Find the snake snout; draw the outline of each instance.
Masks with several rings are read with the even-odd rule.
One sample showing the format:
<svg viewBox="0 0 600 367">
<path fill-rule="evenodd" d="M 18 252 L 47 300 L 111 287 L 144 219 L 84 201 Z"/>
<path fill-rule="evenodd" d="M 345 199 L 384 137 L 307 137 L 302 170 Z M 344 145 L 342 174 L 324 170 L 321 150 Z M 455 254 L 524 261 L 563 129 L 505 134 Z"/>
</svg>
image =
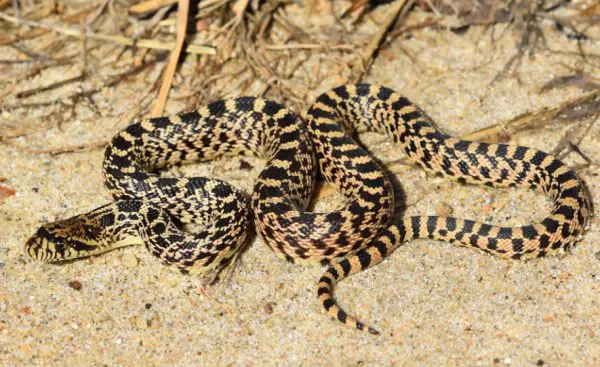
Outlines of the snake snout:
<svg viewBox="0 0 600 367">
<path fill-rule="evenodd" d="M 25 244 L 25 252 L 33 259 L 45 261 L 54 261 L 61 260 L 63 255 L 64 245 L 62 245 L 61 241 L 50 240 L 50 234 L 46 228 L 40 227 L 36 232 Z"/>
<path fill-rule="evenodd" d="M 37 231 L 36 234 L 31 237 L 25 244 L 25 251 L 32 259 L 41 260 L 48 260 L 52 258 L 49 256 L 49 252 L 47 249 L 48 245 L 47 244 L 47 240 L 39 236 Z"/>
</svg>

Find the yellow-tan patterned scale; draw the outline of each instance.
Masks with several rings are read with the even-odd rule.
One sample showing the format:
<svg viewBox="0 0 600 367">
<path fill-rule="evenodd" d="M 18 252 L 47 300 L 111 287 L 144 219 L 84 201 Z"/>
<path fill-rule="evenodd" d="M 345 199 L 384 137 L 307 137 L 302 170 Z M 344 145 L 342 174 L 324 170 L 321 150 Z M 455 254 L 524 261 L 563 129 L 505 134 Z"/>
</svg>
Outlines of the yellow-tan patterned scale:
<svg viewBox="0 0 600 367">
<path fill-rule="evenodd" d="M 34 259 L 53 261 L 92 255 L 125 245 L 143 242 L 153 254 L 183 270 L 199 273 L 219 270 L 229 265 L 243 246 L 247 232 L 249 214 L 243 194 L 225 182 L 207 178 L 169 178 L 159 176 L 156 171 L 166 166 L 249 152 L 264 158 L 267 164 L 256 180 L 250 204 L 255 227 L 262 240 L 278 255 L 292 262 L 317 262 L 328 264 L 340 259 L 325 272 L 318 283 L 318 296 L 327 313 L 351 328 L 376 332 L 343 311 L 334 301 L 332 291 L 337 281 L 378 263 L 402 243 L 411 239 L 430 238 L 470 246 L 501 257 L 519 259 L 544 256 L 570 247 L 581 235 L 592 213 L 589 198 L 576 174 L 559 160 L 543 152 L 526 147 L 459 140 L 437 130 L 423 113 L 404 97 L 385 87 L 362 84 L 342 86 L 319 96 L 302 119 L 277 103 L 253 97 L 242 97 L 215 102 L 191 113 L 146 120 L 132 125 L 115 136 L 106 150 L 104 164 L 105 185 L 116 201 L 91 212 L 42 226 L 27 243 L 25 250 Z M 503 227 L 452 217 L 426 216 L 407 217 L 393 223 L 394 196 L 391 184 L 379 164 L 350 137 L 358 128 L 387 134 L 421 169 L 466 183 L 484 184 L 495 187 L 523 186 L 547 194 L 555 205 L 550 214 L 539 222 L 521 227 Z M 307 211 L 317 176 L 317 166 L 326 181 L 336 185 L 345 198 L 345 206 L 325 214 Z M 192 234 L 180 230 L 179 223 L 203 225 L 204 229 Z"/>
</svg>

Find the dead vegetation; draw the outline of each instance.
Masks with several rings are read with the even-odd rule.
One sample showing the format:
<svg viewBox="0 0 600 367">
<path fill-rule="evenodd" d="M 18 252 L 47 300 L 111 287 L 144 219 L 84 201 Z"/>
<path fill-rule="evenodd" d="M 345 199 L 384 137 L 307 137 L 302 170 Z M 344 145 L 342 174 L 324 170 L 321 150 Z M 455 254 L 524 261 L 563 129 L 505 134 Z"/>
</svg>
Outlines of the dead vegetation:
<svg viewBox="0 0 600 367">
<path fill-rule="evenodd" d="M 484 140 L 506 140 L 511 134 L 559 121 L 579 121 L 577 129 L 585 130 L 600 112 L 599 84 L 600 54 L 592 52 L 599 47 L 600 4 L 592 1 L 575 4 L 565 0 L 405 0 L 394 1 L 360 0 L 332 2 L 324 0 L 213 0 L 199 1 L 153 0 L 133 2 L 121 0 L 76 1 L 70 0 L 0 0 L 0 46 L 3 50 L 0 62 L 3 71 L 0 80 L 0 142 L 30 154 L 57 154 L 102 147 L 110 136 L 137 118 L 162 115 L 167 100 L 178 101 L 186 110 L 227 96 L 248 95 L 264 96 L 286 103 L 300 113 L 324 87 L 362 80 L 381 51 L 393 42 L 425 28 L 459 34 L 473 27 L 485 27 L 492 42 L 510 33 L 516 40 L 514 54 L 489 85 L 510 77 L 520 81 L 520 65 L 525 57 L 533 59 L 541 52 L 565 53 L 573 58 L 577 67 L 562 64 L 559 76 L 540 86 L 540 94 L 557 88 L 576 87 L 590 92 L 587 96 L 563 103 L 552 108 L 529 112 L 468 136 Z M 43 143 L 33 144 L 45 130 L 58 129 L 76 119 L 92 125 L 110 118 L 119 120 L 104 137 L 93 141 L 79 141 L 67 146 L 48 148 Z M 107 94 L 116 89 L 128 88 L 133 84 L 143 86 L 133 101 L 124 101 L 125 107 L 106 104 Z M 578 52 L 552 49 L 545 40 L 545 32 L 559 32 L 578 45 Z M 365 22 L 376 23 L 377 31 L 366 34 L 362 30 Z M 566 137 L 561 146 L 583 154 L 572 146 L 577 142 Z M 421 68 L 428 68 L 411 54 L 411 50 L 403 48 L 406 55 Z M 46 79 L 49 70 L 60 70 L 61 79 Z M 22 87 L 22 80 L 36 80 L 35 87 Z M 374 20 L 373 13 L 382 8 L 385 15 Z"/>
</svg>

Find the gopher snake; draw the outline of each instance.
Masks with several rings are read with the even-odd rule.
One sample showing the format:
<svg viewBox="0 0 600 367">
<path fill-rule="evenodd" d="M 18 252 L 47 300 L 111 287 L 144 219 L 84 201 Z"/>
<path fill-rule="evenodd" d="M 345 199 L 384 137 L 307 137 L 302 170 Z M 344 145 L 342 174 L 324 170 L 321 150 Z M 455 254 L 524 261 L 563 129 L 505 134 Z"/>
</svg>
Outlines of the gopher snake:
<svg viewBox="0 0 600 367">
<path fill-rule="evenodd" d="M 58 260 L 108 251 L 111 240 L 129 244 L 132 233 L 137 231 L 153 254 L 184 269 L 194 268 L 197 273 L 226 266 L 244 241 L 246 211 L 238 191 L 221 182 L 205 179 L 166 179 L 147 172 L 172 164 L 201 160 L 248 151 L 263 157 L 267 162 L 257 181 L 251 198 L 256 229 L 263 240 L 275 253 L 293 262 L 314 262 L 329 263 L 336 258 L 344 258 L 328 269 L 319 281 L 318 296 L 327 313 L 350 327 L 377 333 L 341 310 L 333 299 L 332 290 L 338 280 L 376 264 L 404 241 L 419 238 L 439 239 L 477 248 L 502 257 L 518 259 L 542 256 L 570 246 L 583 231 L 591 212 L 589 199 L 575 173 L 557 159 L 541 151 L 520 146 L 462 141 L 443 134 L 408 100 L 388 88 L 363 84 L 343 86 L 321 95 L 305 115 L 306 124 L 281 105 L 257 98 L 243 97 L 215 102 L 192 113 L 148 120 L 132 125 L 117 135 L 106 150 L 104 168 L 106 186 L 118 201 L 99 209 L 102 215 L 84 215 L 43 226 L 26 245 L 27 254 L 37 259 Z M 396 142 L 416 164 L 425 170 L 467 183 L 478 183 L 496 187 L 521 186 L 532 188 L 549 196 L 555 204 L 551 214 L 538 223 L 521 227 L 500 227 L 469 220 L 431 216 L 405 218 L 389 225 L 395 208 L 392 186 L 378 163 L 347 134 L 358 128 L 384 133 Z M 315 182 L 317 162 L 324 179 L 337 186 L 348 202 L 344 208 L 328 213 L 314 213 L 306 211 Z M 183 223 L 204 223 L 209 227 L 200 234 L 215 239 L 192 248 L 192 239 L 168 222 L 169 215 L 154 207 L 160 207 Z M 127 213 L 134 213 L 137 229 L 114 233 L 128 222 Z M 110 232 L 113 237 L 99 243 L 102 232 Z M 121 211 L 124 206 L 136 205 L 135 210 Z"/>
</svg>

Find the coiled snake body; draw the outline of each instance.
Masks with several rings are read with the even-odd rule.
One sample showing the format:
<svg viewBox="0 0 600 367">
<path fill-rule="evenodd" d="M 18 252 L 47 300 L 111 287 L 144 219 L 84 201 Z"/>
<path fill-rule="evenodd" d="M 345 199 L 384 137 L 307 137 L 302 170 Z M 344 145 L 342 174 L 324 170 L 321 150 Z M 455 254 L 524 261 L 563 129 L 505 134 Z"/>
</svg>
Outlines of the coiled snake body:
<svg viewBox="0 0 600 367">
<path fill-rule="evenodd" d="M 202 160 L 248 151 L 266 158 L 267 164 L 257 179 L 251 203 L 256 228 L 262 239 L 274 252 L 290 261 L 331 263 L 335 259 L 343 258 L 327 270 L 318 283 L 318 297 L 329 314 L 350 327 L 377 333 L 346 313 L 333 301 L 332 290 L 338 280 L 378 263 L 404 241 L 419 238 L 438 239 L 476 248 L 503 257 L 519 259 L 543 256 L 570 247 L 583 231 L 591 212 L 589 198 L 575 173 L 557 159 L 541 151 L 524 147 L 463 141 L 443 134 L 411 102 L 388 88 L 364 84 L 343 86 L 321 95 L 304 116 L 306 123 L 277 103 L 249 97 L 218 101 L 189 114 L 148 120 L 132 125 L 117 135 L 106 150 L 104 168 L 106 186 L 118 201 L 98 209 L 98 214 L 84 215 L 43 226 L 26 244 L 26 251 L 32 258 L 58 260 L 108 251 L 110 242 L 129 244 L 139 236 L 154 255 L 183 269 L 197 273 L 220 269 L 230 264 L 244 241 L 248 218 L 243 199 L 238 191 L 218 180 L 201 179 L 163 178 L 151 173 L 158 168 L 177 163 Z M 410 217 L 391 223 L 395 201 L 392 186 L 378 163 L 349 136 L 357 128 L 385 133 L 398 144 L 414 162 L 427 171 L 468 183 L 478 183 L 496 187 L 521 186 L 532 188 L 549 196 L 555 205 L 550 215 L 537 223 L 521 227 L 501 227 L 469 220 L 434 216 Z M 347 200 L 343 209 L 327 213 L 314 213 L 306 210 L 314 187 L 317 163 L 324 178 L 337 187 Z M 206 229 L 192 235 L 180 231 L 169 216 L 183 223 L 205 224 Z M 141 223 L 132 229 L 120 229 L 130 222 Z M 111 233 L 108 240 L 99 240 L 107 232 Z"/>
</svg>

